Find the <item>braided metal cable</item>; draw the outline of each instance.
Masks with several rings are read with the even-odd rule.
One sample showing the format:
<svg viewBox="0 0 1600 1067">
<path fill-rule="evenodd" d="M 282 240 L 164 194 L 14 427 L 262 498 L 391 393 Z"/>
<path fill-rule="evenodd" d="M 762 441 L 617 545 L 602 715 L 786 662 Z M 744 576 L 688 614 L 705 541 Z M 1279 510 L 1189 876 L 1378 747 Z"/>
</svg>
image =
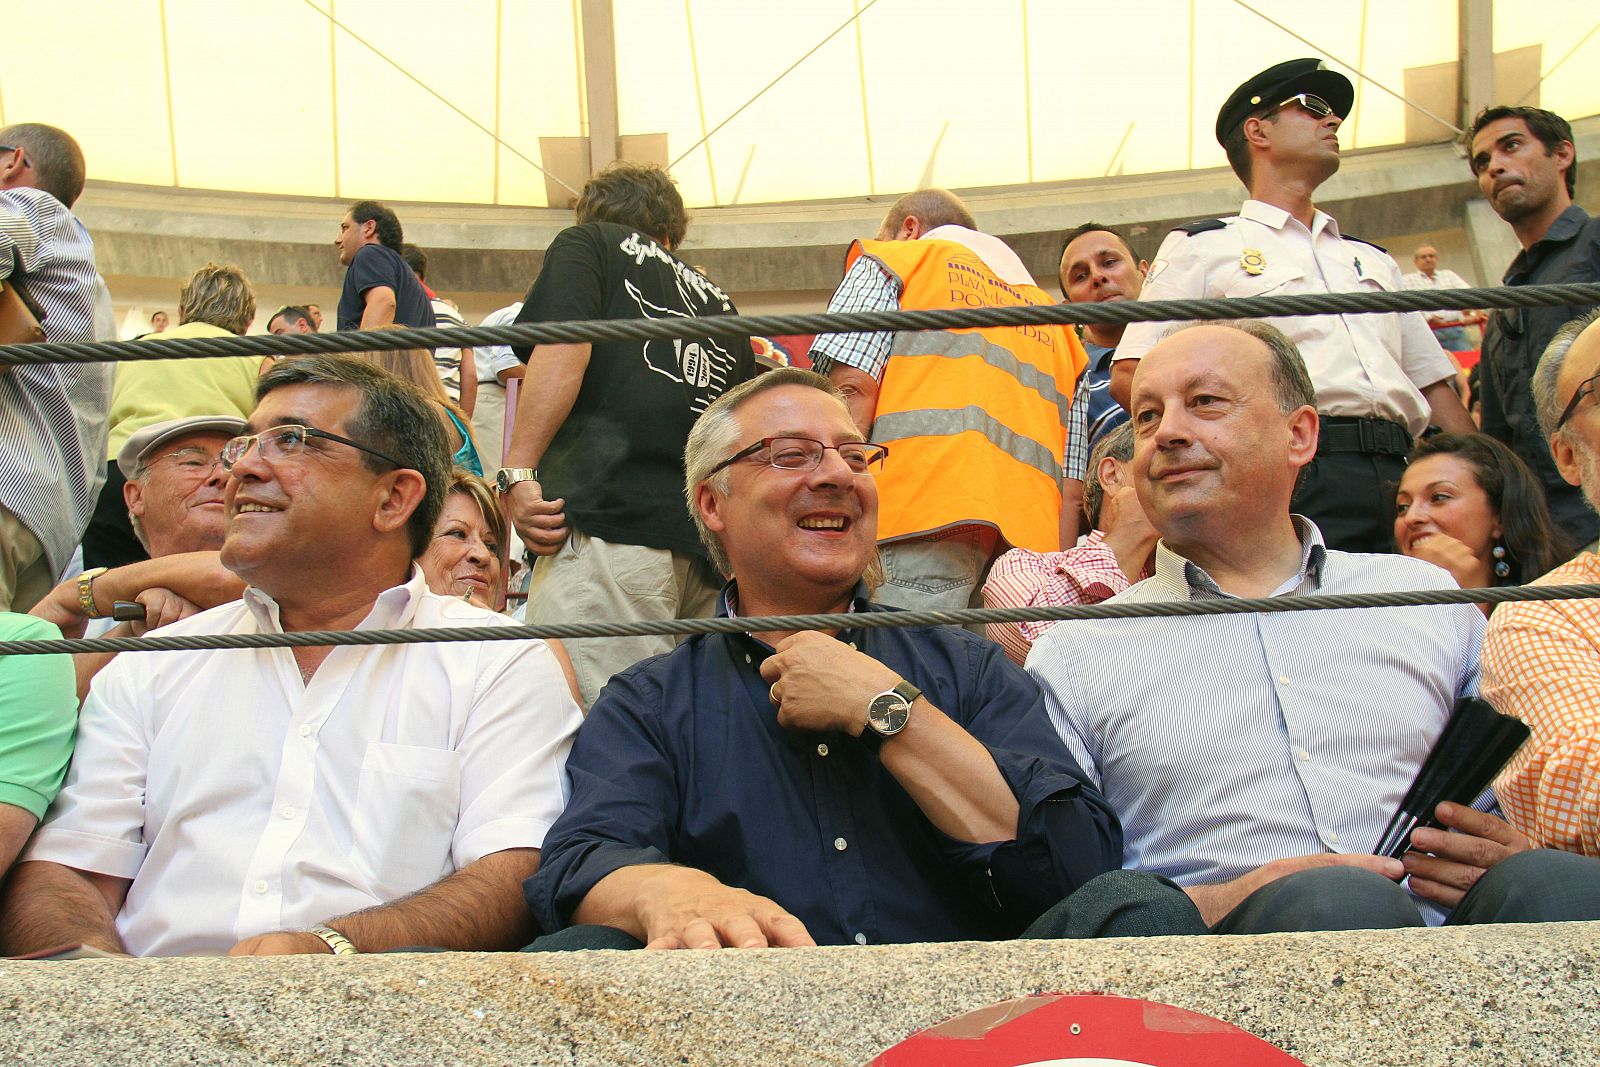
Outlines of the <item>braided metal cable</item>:
<svg viewBox="0 0 1600 1067">
<path fill-rule="evenodd" d="M 577 623 L 440 628 L 78 639 L 0 641 L 0 655 L 33 655 L 59 653 L 165 651 L 394 644 L 588 638 L 812 630 L 894 628 L 987 623 L 1183 617 L 1332 610 L 1587 599 L 1600 597 L 1600 583 L 1556 586 L 1525 586 L 1356 593 L 1277 597 L 1012 608 L 820 614 L 603 623 Z"/>
<path fill-rule="evenodd" d="M 513 324 L 504 326 L 238 336 L 145 341 L 0 345 L 0 364 L 74 363 L 508 345 L 658 340 L 879 331 L 896 331 L 1053 324 L 1122 324 L 1146 321 L 1178 321 L 1417 311 L 1570 306 L 1576 310 L 1600 304 L 1600 283 L 1511 287 L 1306 294 L 1263 297 L 1041 305 L 830 314 L 682 317 Z"/>
</svg>

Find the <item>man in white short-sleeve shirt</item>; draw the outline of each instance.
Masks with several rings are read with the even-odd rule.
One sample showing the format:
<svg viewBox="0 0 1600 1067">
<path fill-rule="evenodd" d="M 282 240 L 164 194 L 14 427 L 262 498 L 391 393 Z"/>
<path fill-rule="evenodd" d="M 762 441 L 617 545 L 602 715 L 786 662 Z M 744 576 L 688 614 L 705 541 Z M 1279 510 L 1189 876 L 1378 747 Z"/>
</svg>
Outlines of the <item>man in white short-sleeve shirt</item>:
<svg viewBox="0 0 1600 1067">
<path fill-rule="evenodd" d="M 1339 128 L 1350 114 L 1355 92 L 1350 81 L 1312 57 L 1275 64 L 1241 84 L 1221 107 L 1214 132 L 1250 196 L 1236 216 L 1198 221 L 1176 228 L 1165 238 L 1147 275 L 1141 301 L 1199 298 L 1245 298 L 1345 292 L 1378 293 L 1404 289 L 1400 269 L 1384 249 L 1341 231 L 1337 221 L 1314 205 L 1313 196 L 1340 167 Z M 1393 552 L 1393 497 L 1408 454 L 1430 424 L 1468 435 L 1476 429 L 1455 391 L 1457 365 L 1438 345 L 1421 314 L 1414 313 L 1286 316 L 1269 320 L 1298 346 L 1314 384 L 1320 431 L 1315 460 L 1304 469 L 1293 510 L 1315 521 L 1329 548 L 1354 552 Z M 1130 323 L 1113 357 L 1111 393 L 1127 407 L 1134 367 L 1170 328 L 1165 322 Z"/>
<path fill-rule="evenodd" d="M 536 871 L 544 834 L 565 805 L 565 758 L 581 717 L 554 658 L 543 642 L 485 642 L 167 652 L 120 657 L 98 677 L 85 705 L 69 780 L 12 879 L 0 917 L 0 939 L 13 954 L 75 943 L 133 955 L 343 953 L 425 945 L 464 950 L 511 949 L 530 939 L 520 883 Z M 165 628 L 165 635 L 492 625 L 499 616 L 429 591 L 413 560 L 428 542 L 448 485 L 448 454 L 440 425 L 419 391 L 342 356 L 312 356 L 278 365 L 265 375 L 247 433 L 225 447 L 227 531 L 221 560 L 248 583 L 244 598 Z"/>
</svg>

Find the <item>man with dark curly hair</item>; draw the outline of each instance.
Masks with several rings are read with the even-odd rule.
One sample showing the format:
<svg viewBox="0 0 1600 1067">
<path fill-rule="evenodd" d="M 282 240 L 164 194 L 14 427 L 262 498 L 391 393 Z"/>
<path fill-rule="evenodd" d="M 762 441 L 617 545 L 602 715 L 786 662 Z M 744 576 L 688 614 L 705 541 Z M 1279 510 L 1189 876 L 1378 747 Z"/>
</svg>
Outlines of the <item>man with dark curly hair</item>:
<svg viewBox="0 0 1600 1067">
<path fill-rule="evenodd" d="M 653 619 L 710 615 L 719 584 L 681 498 L 684 446 L 691 426 L 713 399 L 754 374 L 753 356 L 747 339 L 704 338 L 541 345 L 511 349 L 528 366 L 513 436 L 497 479 L 520 537 L 538 559 L 533 571 L 526 614 L 528 623 L 576 619 Z M 576 207 L 577 224 L 555 236 L 516 322 L 698 317 L 736 313 L 728 294 L 674 255 L 688 228 L 685 208 L 673 181 L 661 168 L 623 162 L 587 181 Z M 612 674 L 645 657 L 673 649 L 670 637 L 579 641 L 571 648 L 584 700 L 591 703 Z"/>
</svg>

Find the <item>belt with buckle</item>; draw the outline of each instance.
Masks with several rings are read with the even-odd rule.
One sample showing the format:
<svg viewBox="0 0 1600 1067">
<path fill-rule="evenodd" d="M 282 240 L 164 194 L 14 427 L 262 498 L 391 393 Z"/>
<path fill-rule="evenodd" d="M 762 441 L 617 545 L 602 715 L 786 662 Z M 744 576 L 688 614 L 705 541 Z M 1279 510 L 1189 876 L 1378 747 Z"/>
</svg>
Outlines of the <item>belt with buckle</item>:
<svg viewBox="0 0 1600 1067">
<path fill-rule="evenodd" d="M 1406 427 L 1389 419 L 1327 416 L 1321 416 L 1317 453 L 1359 453 L 1402 456 L 1408 455 L 1413 447 L 1413 439 Z"/>
</svg>

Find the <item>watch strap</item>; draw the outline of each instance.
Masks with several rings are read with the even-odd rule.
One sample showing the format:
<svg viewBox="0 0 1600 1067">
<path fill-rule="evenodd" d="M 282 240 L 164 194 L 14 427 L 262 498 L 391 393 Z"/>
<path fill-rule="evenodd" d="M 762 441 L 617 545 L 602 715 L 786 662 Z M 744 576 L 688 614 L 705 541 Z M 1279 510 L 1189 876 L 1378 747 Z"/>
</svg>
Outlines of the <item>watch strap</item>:
<svg viewBox="0 0 1600 1067">
<path fill-rule="evenodd" d="M 336 955 L 349 955 L 360 954 L 360 950 L 344 935 L 328 926 L 320 925 L 311 928 L 308 932 L 319 938 L 328 945 L 332 953 Z"/>
<path fill-rule="evenodd" d="M 537 479 L 538 475 L 536 468 L 508 467 L 502 467 L 497 470 L 495 479 L 497 487 L 508 489 L 512 486 L 524 481 Z"/>
</svg>

